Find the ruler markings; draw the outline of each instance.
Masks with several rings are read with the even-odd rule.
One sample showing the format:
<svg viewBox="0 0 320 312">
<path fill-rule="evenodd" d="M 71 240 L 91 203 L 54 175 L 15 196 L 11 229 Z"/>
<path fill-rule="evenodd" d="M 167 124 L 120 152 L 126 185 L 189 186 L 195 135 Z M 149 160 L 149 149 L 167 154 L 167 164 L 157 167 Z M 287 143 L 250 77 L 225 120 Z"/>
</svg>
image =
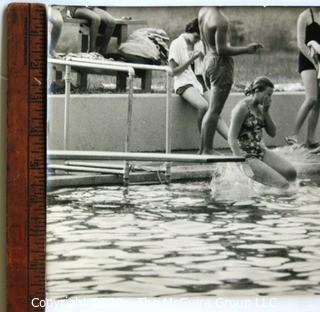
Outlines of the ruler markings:
<svg viewBox="0 0 320 312">
<path fill-rule="evenodd" d="M 46 111 L 45 107 L 46 99 L 46 18 L 44 7 L 31 5 L 31 11 L 30 18 L 31 24 L 29 36 L 30 48 L 29 71 L 30 75 L 29 96 L 29 128 L 28 132 L 29 140 L 29 161 L 28 165 L 29 173 L 29 263 L 29 302 L 36 296 L 45 300 L 45 264 L 46 220 L 45 206 L 46 200 L 46 175 L 45 177 L 46 167 L 45 151 L 46 143 L 46 127 L 45 123 Z M 29 308 L 33 312 L 33 308 L 30 303 Z"/>
</svg>

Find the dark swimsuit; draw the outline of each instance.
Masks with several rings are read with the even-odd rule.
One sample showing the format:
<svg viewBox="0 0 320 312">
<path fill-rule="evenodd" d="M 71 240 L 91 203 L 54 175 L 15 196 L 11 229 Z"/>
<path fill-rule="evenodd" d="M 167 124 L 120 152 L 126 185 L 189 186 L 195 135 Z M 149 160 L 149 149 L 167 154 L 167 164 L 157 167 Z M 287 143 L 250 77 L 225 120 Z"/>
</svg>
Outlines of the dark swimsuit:
<svg viewBox="0 0 320 312">
<path fill-rule="evenodd" d="M 306 45 L 309 41 L 313 40 L 319 43 L 320 45 L 320 26 L 318 23 L 314 21 L 314 17 L 312 9 L 310 7 L 310 12 L 312 19 L 312 23 L 307 26 L 306 29 L 306 39 L 305 41 Z M 300 51 L 299 56 L 299 73 L 300 73 L 305 70 L 315 70 L 315 67 Z"/>
<path fill-rule="evenodd" d="M 252 113 L 248 106 L 248 114 L 245 120 L 242 125 L 240 133 L 238 137 L 238 141 L 241 149 L 246 153 L 246 158 L 257 158 L 262 160 L 264 156 L 265 150 L 261 144 L 262 137 L 263 133 L 263 129 L 265 126 L 264 120 L 258 117 Z"/>
</svg>

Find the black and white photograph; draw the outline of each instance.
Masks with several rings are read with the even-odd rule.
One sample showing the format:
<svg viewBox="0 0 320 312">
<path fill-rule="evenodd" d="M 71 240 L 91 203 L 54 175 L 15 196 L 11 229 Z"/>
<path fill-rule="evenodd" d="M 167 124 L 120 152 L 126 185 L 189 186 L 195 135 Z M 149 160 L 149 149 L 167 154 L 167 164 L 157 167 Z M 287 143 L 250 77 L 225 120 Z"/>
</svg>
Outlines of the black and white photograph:
<svg viewBox="0 0 320 312">
<path fill-rule="evenodd" d="M 319 57 L 320 53 L 320 7 L 256 6 L 209 6 L 135 7 L 50 5 L 48 9 L 47 134 L 47 207 L 46 284 L 47 300 L 107 298 L 270 298 L 288 296 L 314 296 L 320 294 L 320 129 L 319 125 L 320 97 Z"/>
</svg>

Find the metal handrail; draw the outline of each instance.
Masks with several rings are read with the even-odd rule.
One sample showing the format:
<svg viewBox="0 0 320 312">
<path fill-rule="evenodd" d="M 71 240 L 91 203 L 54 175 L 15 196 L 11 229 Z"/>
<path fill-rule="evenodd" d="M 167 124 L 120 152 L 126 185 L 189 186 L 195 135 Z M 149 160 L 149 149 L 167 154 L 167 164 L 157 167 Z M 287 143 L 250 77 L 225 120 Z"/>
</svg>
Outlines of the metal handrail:
<svg viewBox="0 0 320 312">
<path fill-rule="evenodd" d="M 129 66 L 135 69 L 144 69 L 158 71 L 171 72 L 172 74 L 172 70 L 171 67 L 162 65 L 154 65 L 137 63 L 133 63 L 116 61 L 112 61 L 107 59 L 105 60 L 87 59 L 76 57 L 71 56 L 69 60 L 76 61 L 80 61 L 88 63 L 103 64 L 107 64 L 117 66 Z"/>
<path fill-rule="evenodd" d="M 135 73 L 134 69 L 130 66 L 124 66 L 109 64 L 92 64 L 83 62 L 75 61 L 71 61 L 69 57 L 65 60 L 62 60 L 49 58 L 48 63 L 65 66 L 65 91 L 64 132 L 64 149 L 67 150 L 69 143 L 68 127 L 69 115 L 70 92 L 71 74 L 71 67 L 78 67 L 106 69 L 118 71 L 122 71 L 127 72 L 129 77 L 128 80 L 129 89 L 128 94 L 128 103 L 127 124 L 127 128 L 125 144 L 125 152 L 128 152 L 130 148 L 131 134 L 132 115 L 133 93 L 133 80 Z M 129 176 L 130 164 L 126 160 L 124 168 L 124 174 L 123 176 L 124 184 L 128 184 Z"/>
<path fill-rule="evenodd" d="M 130 74 L 134 76 L 135 72 L 132 66 L 126 66 L 117 64 L 103 63 L 88 62 L 88 60 L 83 59 L 79 58 L 75 61 L 72 57 L 70 58 L 65 59 L 67 60 L 54 59 L 50 58 L 48 59 L 48 63 L 50 63 L 60 65 L 69 65 L 72 67 L 80 67 L 100 69 L 108 69 L 112 70 L 128 72 Z"/>
<path fill-rule="evenodd" d="M 104 60 L 97 60 L 85 59 L 71 56 L 70 59 L 73 61 L 81 61 L 90 64 L 95 64 L 99 65 L 104 64 L 108 64 L 114 66 L 129 66 L 135 69 L 151 70 L 156 71 L 161 71 L 166 72 L 166 87 L 167 91 L 166 100 L 166 126 L 165 143 L 165 147 L 166 153 L 171 153 L 171 135 L 170 137 L 171 129 L 170 113 L 171 105 L 171 97 L 172 81 L 173 73 L 171 67 L 167 66 L 155 65 L 144 64 L 134 63 L 129 63 L 116 61 Z M 170 181 L 171 172 L 171 168 L 170 163 L 166 162 L 165 164 L 166 170 L 166 180 Z"/>
<path fill-rule="evenodd" d="M 133 78 L 135 73 L 134 69 L 139 69 L 166 72 L 166 86 L 167 90 L 166 101 L 166 124 L 165 145 L 165 149 L 167 154 L 171 153 L 171 135 L 170 137 L 171 129 L 170 115 L 171 103 L 171 95 L 172 77 L 173 75 L 172 70 L 169 66 L 165 66 L 123 62 L 103 60 L 95 60 L 73 57 L 72 56 L 65 60 L 53 59 L 49 58 L 48 62 L 53 64 L 64 65 L 66 66 L 66 76 L 65 80 L 66 86 L 65 111 L 65 121 L 66 119 L 66 107 L 68 106 L 70 99 L 70 75 L 71 67 L 81 67 L 105 69 L 109 69 L 119 71 L 127 71 L 129 76 L 129 97 L 128 106 L 127 133 L 125 145 L 125 151 L 128 152 L 129 150 L 132 119 L 133 84 Z M 166 180 L 170 182 L 171 170 L 171 164 L 167 162 L 165 163 L 166 173 Z M 129 170 L 129 164 L 125 164 L 124 181 L 128 180 Z M 65 149 L 67 149 L 67 135 L 66 133 L 64 139 L 65 145 Z M 65 124 L 65 129 L 67 128 L 67 124 Z"/>
</svg>

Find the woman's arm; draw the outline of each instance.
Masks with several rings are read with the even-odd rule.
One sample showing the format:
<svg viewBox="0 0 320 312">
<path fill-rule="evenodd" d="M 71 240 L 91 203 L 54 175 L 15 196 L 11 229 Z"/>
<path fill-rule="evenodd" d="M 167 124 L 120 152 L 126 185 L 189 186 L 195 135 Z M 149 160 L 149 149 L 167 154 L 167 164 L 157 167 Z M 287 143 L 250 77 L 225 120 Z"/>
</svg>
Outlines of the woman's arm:
<svg viewBox="0 0 320 312">
<path fill-rule="evenodd" d="M 231 119 L 228 136 L 228 142 L 230 147 L 232 151 L 235 156 L 242 156 L 242 152 L 239 146 L 238 141 L 238 137 L 243 123 L 248 113 L 247 107 L 246 107 L 245 103 L 241 104 L 238 104 L 233 110 L 231 115 Z"/>
<path fill-rule="evenodd" d="M 265 128 L 268 135 L 272 137 L 275 137 L 276 135 L 276 127 L 268 111 L 264 114 L 264 118 L 266 126 Z"/>
<path fill-rule="evenodd" d="M 262 47 L 262 45 L 258 43 L 252 43 L 246 46 L 242 47 L 234 47 L 230 45 L 227 41 L 227 38 L 228 24 L 225 24 L 217 26 L 216 30 L 215 39 L 216 50 L 219 56 L 220 55 L 228 55 L 233 56 L 243 54 L 251 54 L 255 53 L 258 49 Z"/>
<path fill-rule="evenodd" d="M 174 59 L 170 59 L 169 62 L 169 66 L 171 67 L 173 74 L 173 76 L 179 75 L 180 74 L 188 68 L 194 61 L 196 59 L 202 55 L 201 51 L 193 51 L 192 55 L 186 63 L 182 64 L 178 64 Z"/>
<path fill-rule="evenodd" d="M 275 124 L 272 119 L 269 113 L 269 109 L 271 104 L 271 100 L 272 99 L 268 98 L 264 101 L 263 106 L 263 108 L 262 108 L 265 124 L 265 129 L 268 135 L 272 137 L 275 137 L 276 133 L 276 128 Z"/>
<path fill-rule="evenodd" d="M 306 38 L 306 28 L 308 24 L 308 15 L 306 15 L 306 11 L 303 11 L 305 12 L 301 13 L 298 19 L 297 24 L 297 45 L 302 54 L 313 64 L 316 66 L 315 62 L 311 55 L 310 51 L 305 42 Z"/>
</svg>

